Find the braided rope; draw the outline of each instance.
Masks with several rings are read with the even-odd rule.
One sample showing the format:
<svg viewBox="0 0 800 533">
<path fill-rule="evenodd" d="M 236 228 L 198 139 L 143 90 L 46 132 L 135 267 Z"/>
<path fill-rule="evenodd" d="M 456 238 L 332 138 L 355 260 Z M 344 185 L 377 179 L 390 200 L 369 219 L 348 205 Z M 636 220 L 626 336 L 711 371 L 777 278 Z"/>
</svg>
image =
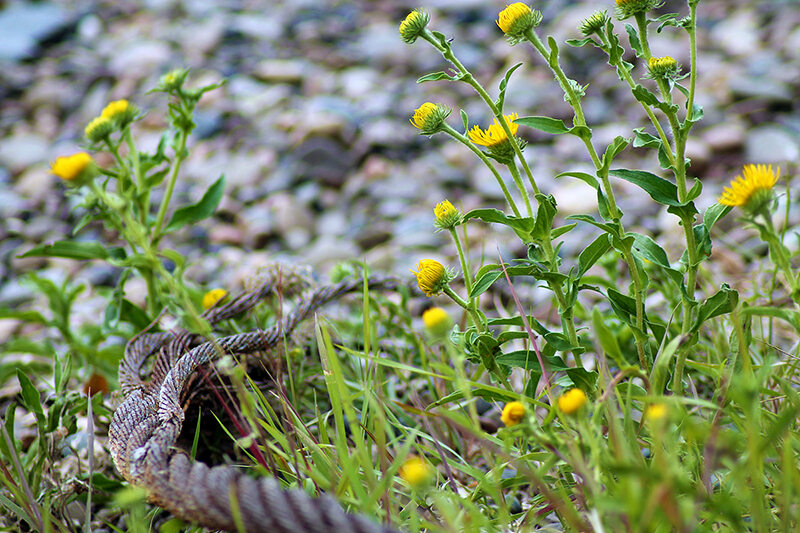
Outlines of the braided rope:
<svg viewBox="0 0 800 533">
<path fill-rule="evenodd" d="M 151 501 L 185 520 L 213 529 L 237 530 L 236 516 L 246 532 L 293 533 L 350 533 L 391 533 L 393 529 L 375 523 L 364 517 L 345 513 L 335 500 L 327 496 L 312 498 L 300 489 L 286 490 L 273 478 L 253 479 L 232 466 L 209 466 L 193 459 L 175 446 L 185 417 L 180 401 L 184 386 L 199 366 L 208 363 L 221 354 L 245 355 L 271 348 L 322 305 L 363 287 L 361 280 L 349 280 L 315 290 L 272 328 L 233 335 L 209 341 L 184 330 L 140 334 L 129 342 L 119 369 L 119 379 L 124 399 L 115 412 L 109 431 L 109 446 L 116 468 L 131 483 L 146 488 Z M 225 304 L 211 309 L 203 315 L 213 327 L 219 321 L 236 316 L 250 309 L 277 289 L 279 284 L 273 278 L 253 291 L 242 293 Z M 372 278 L 368 280 L 370 289 L 394 289 L 397 282 L 386 278 Z M 154 358 L 149 376 L 143 374 L 147 360 Z"/>
</svg>

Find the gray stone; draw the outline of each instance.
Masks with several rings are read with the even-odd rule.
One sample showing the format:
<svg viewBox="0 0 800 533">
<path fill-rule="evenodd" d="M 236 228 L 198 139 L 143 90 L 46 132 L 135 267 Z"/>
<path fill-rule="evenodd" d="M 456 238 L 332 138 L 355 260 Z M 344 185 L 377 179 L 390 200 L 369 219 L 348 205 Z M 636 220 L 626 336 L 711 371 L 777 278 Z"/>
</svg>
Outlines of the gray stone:
<svg viewBox="0 0 800 533">
<path fill-rule="evenodd" d="M 5 139 L 0 144 L 0 164 L 7 167 L 13 173 L 18 173 L 32 165 L 37 164 L 47 163 L 50 158 L 55 159 L 49 151 L 50 145 L 46 140 L 38 135 L 31 133 L 21 133 Z"/>
<path fill-rule="evenodd" d="M 39 41 L 52 34 L 68 22 L 67 13 L 61 6 L 48 2 L 15 2 L 0 11 L 0 60 L 20 60 L 32 55 Z"/>
<path fill-rule="evenodd" d="M 139 79 L 156 70 L 162 69 L 169 61 L 171 53 L 170 47 L 165 42 L 155 41 L 133 41 L 112 55 L 109 66 L 115 75 L 124 78 Z"/>
<path fill-rule="evenodd" d="M 750 163 L 765 163 L 780 164 L 786 162 L 797 162 L 800 158 L 800 145 L 798 141 L 798 137 L 785 128 L 775 125 L 766 125 L 750 130 L 747 135 L 745 150 L 746 160 Z"/>
<path fill-rule="evenodd" d="M 744 126 L 741 122 L 735 121 L 725 121 L 727 122 L 712 126 L 705 130 L 702 134 L 702 139 L 709 147 L 713 152 L 734 150 L 743 145 L 746 135 L 746 131 Z"/>
</svg>

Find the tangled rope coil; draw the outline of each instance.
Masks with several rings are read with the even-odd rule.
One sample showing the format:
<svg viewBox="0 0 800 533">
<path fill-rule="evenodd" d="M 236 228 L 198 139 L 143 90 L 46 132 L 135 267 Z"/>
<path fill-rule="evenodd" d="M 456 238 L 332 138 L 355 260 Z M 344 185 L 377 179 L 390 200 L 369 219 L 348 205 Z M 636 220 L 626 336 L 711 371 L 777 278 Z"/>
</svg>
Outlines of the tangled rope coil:
<svg viewBox="0 0 800 533">
<path fill-rule="evenodd" d="M 188 380 L 199 366 L 208 363 L 222 353 L 244 355 L 272 348 L 319 307 L 363 286 L 362 280 L 349 280 L 315 290 L 272 328 L 224 337 L 208 342 L 201 337 L 182 330 L 141 334 L 129 342 L 119 369 L 119 379 L 124 399 L 115 412 L 109 431 L 109 446 L 116 468 L 129 483 L 146 488 L 150 500 L 185 520 L 213 529 L 237 530 L 237 519 L 247 532 L 293 533 L 318 532 L 391 533 L 393 529 L 375 523 L 364 517 L 345 513 L 335 500 L 327 496 L 312 499 L 302 489 L 286 490 L 273 478 L 254 479 L 231 466 L 206 466 L 175 446 L 185 417 L 179 399 Z M 211 309 L 202 315 L 212 325 L 247 311 L 280 287 L 277 279 L 271 279 L 252 292 L 245 292 L 223 305 Z M 370 289 L 394 289 L 397 281 L 384 278 L 370 278 L 368 282 Z M 155 357 L 148 380 L 144 366 L 150 357 Z"/>
</svg>

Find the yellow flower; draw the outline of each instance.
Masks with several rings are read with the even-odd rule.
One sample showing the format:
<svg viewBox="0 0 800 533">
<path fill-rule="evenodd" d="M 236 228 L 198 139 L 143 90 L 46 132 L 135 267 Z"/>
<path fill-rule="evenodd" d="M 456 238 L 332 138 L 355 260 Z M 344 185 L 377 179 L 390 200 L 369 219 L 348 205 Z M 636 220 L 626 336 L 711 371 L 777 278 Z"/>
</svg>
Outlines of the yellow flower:
<svg viewBox="0 0 800 533">
<path fill-rule="evenodd" d="M 520 401 L 514 401 L 508 403 L 505 405 L 501 415 L 501 419 L 504 424 L 509 427 L 516 425 L 522 421 L 526 412 L 525 406 Z"/>
<path fill-rule="evenodd" d="M 100 116 L 112 121 L 121 128 L 123 128 L 135 119 L 139 109 L 125 99 L 120 100 L 112 101 L 103 109 Z"/>
<path fill-rule="evenodd" d="M 436 205 L 434 209 L 435 221 L 435 226 L 440 229 L 451 229 L 457 226 L 461 221 L 462 216 L 458 209 L 455 208 L 452 203 L 447 200 L 444 200 Z"/>
<path fill-rule="evenodd" d="M 160 80 L 160 89 L 161 89 L 167 92 L 171 92 L 178 91 L 184 83 L 189 71 L 186 69 L 175 69 L 162 76 Z"/>
<path fill-rule="evenodd" d="M 515 44 L 525 39 L 525 34 L 541 22 L 542 17 L 539 11 L 533 10 L 526 4 L 521 2 L 517 2 L 509 5 L 498 14 L 497 24 L 503 32 L 508 37 L 510 44 Z"/>
<path fill-rule="evenodd" d="M 429 259 L 423 259 L 418 262 L 417 266 L 418 272 L 411 271 L 416 277 L 419 288 L 425 295 L 430 297 L 442 291 L 452 279 L 452 275 L 448 272 L 442 264 L 435 260 Z"/>
<path fill-rule="evenodd" d="M 411 124 L 420 130 L 422 135 L 432 135 L 438 132 L 443 128 L 445 119 L 450 115 L 451 110 L 439 104 L 435 104 L 427 101 L 414 111 L 413 117 L 410 120 Z"/>
<path fill-rule="evenodd" d="M 568 415 L 574 414 L 584 406 L 587 402 L 587 397 L 584 391 L 578 388 L 573 388 L 558 398 L 558 406 L 561 411 Z"/>
<path fill-rule="evenodd" d="M 401 23 L 399 27 L 399 32 L 404 42 L 411 44 L 422 34 L 430 20 L 430 15 L 421 9 L 415 9 L 409 13 Z"/>
<path fill-rule="evenodd" d="M 411 487 L 416 488 L 422 487 L 430 483 L 434 476 L 434 468 L 418 456 L 412 456 L 406 460 L 399 470 L 399 474 Z"/>
<path fill-rule="evenodd" d="M 616 0 L 617 12 L 617 18 L 621 20 L 640 13 L 643 13 L 660 6 L 664 2 L 661 0 Z"/>
<path fill-rule="evenodd" d="M 581 21 L 579 28 L 584 35 L 589 35 L 602 32 L 609 19 L 606 10 L 596 11 L 593 14 Z"/>
<path fill-rule="evenodd" d="M 648 421 L 652 421 L 654 422 L 662 420 L 668 415 L 668 408 L 665 404 L 661 403 L 654 403 L 647 408 L 645 414 L 645 419 Z"/>
<path fill-rule="evenodd" d="M 83 152 L 79 152 L 70 156 L 65 156 L 59 157 L 51 165 L 51 172 L 63 180 L 76 185 L 83 181 L 83 179 L 90 176 L 94 164 L 90 154 Z"/>
<path fill-rule="evenodd" d="M 468 136 L 473 143 L 487 147 L 491 149 L 496 149 L 508 143 L 508 137 L 505 131 L 495 117 L 494 123 L 485 130 L 483 130 L 476 124 L 468 133 Z M 519 125 L 512 122 L 518 118 L 518 114 L 514 113 L 510 115 L 504 115 L 512 135 L 516 135 Z"/>
<path fill-rule="evenodd" d="M 110 119 L 102 116 L 98 116 L 91 121 L 85 128 L 85 134 L 88 140 L 93 143 L 99 142 L 108 137 L 114 129 L 114 125 Z"/>
<path fill-rule="evenodd" d="M 438 338 L 446 335 L 449 331 L 453 323 L 447 311 L 440 307 L 432 307 L 423 312 L 422 317 L 425 327 L 431 335 Z"/>
<path fill-rule="evenodd" d="M 674 78 L 678 75 L 679 68 L 676 60 L 668 55 L 663 57 L 651 57 L 648 61 L 648 67 L 650 76 L 654 79 L 661 79 Z"/>
<path fill-rule="evenodd" d="M 219 302 L 226 297 L 228 293 L 226 290 L 219 288 L 213 289 L 205 293 L 202 300 L 202 305 L 204 309 L 209 309 L 214 306 Z"/>
<path fill-rule="evenodd" d="M 777 173 L 773 171 L 772 165 L 751 165 L 744 165 L 742 174 L 731 181 L 729 187 L 725 187 L 718 201 L 721 205 L 742 207 L 747 211 L 753 214 L 761 210 L 771 202 L 773 197 L 772 190 L 780 175 L 780 168 L 777 166 Z"/>
</svg>

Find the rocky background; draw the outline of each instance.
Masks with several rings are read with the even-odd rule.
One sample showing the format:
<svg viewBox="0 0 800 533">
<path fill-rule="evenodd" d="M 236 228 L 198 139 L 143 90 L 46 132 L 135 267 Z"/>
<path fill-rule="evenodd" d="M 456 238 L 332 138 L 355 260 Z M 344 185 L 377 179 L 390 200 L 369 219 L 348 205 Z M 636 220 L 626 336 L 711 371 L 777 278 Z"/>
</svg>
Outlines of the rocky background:
<svg viewBox="0 0 800 533">
<path fill-rule="evenodd" d="M 142 147 L 154 147 L 163 124 L 164 95 L 145 94 L 167 70 L 188 65 L 197 85 L 225 78 L 228 84 L 202 99 L 176 196 L 178 202 L 195 201 L 222 172 L 227 176 L 227 193 L 216 216 L 176 236 L 174 244 L 193 264 L 188 277 L 201 286 L 221 286 L 235 291 L 273 260 L 309 265 L 321 280 L 338 261 L 363 258 L 373 269 L 408 276 L 408 268 L 425 256 L 455 264 L 447 235 L 434 233 L 432 207 L 445 197 L 464 210 L 487 206 L 502 207 L 502 195 L 488 171 L 465 148 L 443 137 L 422 137 L 407 121 L 414 109 L 429 99 L 467 110 L 472 123 L 489 124 L 489 113 L 467 87 L 441 81 L 416 85 L 418 76 L 448 67 L 439 54 L 423 41 L 409 46 L 399 40 L 397 25 L 415 5 L 381 0 L 340 1 L 174 0 L 0 1 L 0 307 L 28 305 L 35 293 L 19 278 L 31 270 L 58 281 L 71 276 L 98 286 L 115 284 L 116 270 L 100 263 L 17 258 L 35 244 L 66 238 L 76 220 L 59 181 L 48 173 L 49 161 L 80 149 L 84 127 L 111 99 L 128 98 L 149 113 L 134 129 Z M 800 160 L 800 10 L 796 1 L 702 0 L 700 6 L 698 102 L 706 109 L 690 147 L 691 172 L 704 181 L 701 210 L 715 201 L 722 187 L 747 162 L 780 164 L 783 176 L 792 177 Z M 422 5 L 432 13 L 432 27 L 454 38 L 455 53 L 494 92 L 506 68 L 525 61 L 512 79 L 506 111 L 569 119 L 569 111 L 550 73 L 529 45 L 508 46 L 494 21 L 505 3 L 473 0 L 428 0 Z M 562 60 L 568 75 L 589 86 L 583 103 L 598 146 L 645 124 L 646 118 L 596 49 L 562 47 Z M 525 153 L 543 190 L 556 196 L 563 215 L 596 211 L 594 193 L 582 182 L 552 179 L 563 170 L 590 170 L 588 158 L 578 138 L 550 136 L 521 127 L 520 132 L 530 142 Z M 619 201 L 629 227 L 639 227 L 667 247 L 676 262 L 682 238 L 676 220 L 628 184 L 617 181 Z M 579 37 L 578 22 L 597 8 L 613 10 L 613 0 L 545 1 L 535 4 L 545 15 L 540 33 L 553 34 L 560 41 Z M 755 235 L 728 218 L 716 234 L 715 258 L 724 281 L 748 280 L 750 267 L 734 249 L 757 246 Z M 511 236 L 475 223 L 470 228 L 474 254 L 494 261 L 498 247 L 506 260 L 525 253 Z M 669 27 L 651 41 L 654 55 L 671 55 L 688 65 L 688 38 Z M 628 147 L 619 165 L 658 171 L 654 153 Z M 87 293 L 76 308 L 89 320 L 101 316 L 105 300 Z M 588 242 L 593 229 L 581 226 L 568 235 L 563 253 L 568 256 Z M 0 342 L 19 332 L 19 322 L 0 319 Z M 134 302 L 143 300 L 143 285 L 132 279 L 127 293 Z M 670 0 L 660 11 L 686 11 L 684 3 Z M 89 226 L 80 238 L 99 239 L 102 229 Z M 792 206 L 789 218 L 797 224 L 800 211 Z"/>
</svg>

